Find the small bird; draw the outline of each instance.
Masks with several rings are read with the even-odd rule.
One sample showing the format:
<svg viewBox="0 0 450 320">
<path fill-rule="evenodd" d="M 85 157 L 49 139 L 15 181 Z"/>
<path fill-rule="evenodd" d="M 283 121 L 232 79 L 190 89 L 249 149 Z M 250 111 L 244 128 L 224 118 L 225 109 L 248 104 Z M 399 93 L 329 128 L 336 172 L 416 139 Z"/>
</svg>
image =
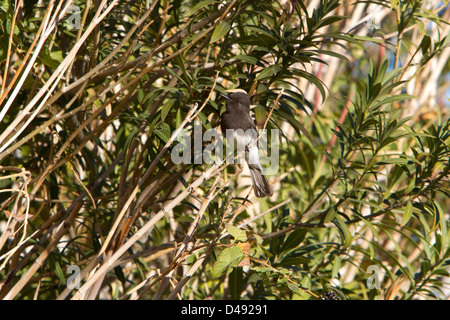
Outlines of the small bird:
<svg viewBox="0 0 450 320">
<path fill-rule="evenodd" d="M 247 93 L 242 90 L 227 95 L 221 94 L 226 100 L 226 110 L 221 117 L 221 129 L 223 134 L 227 134 L 227 129 L 232 129 L 234 141 L 237 143 L 237 150 L 245 150 L 245 159 L 249 167 L 253 187 L 256 196 L 260 198 L 267 196 L 272 196 L 273 192 L 271 187 L 264 174 L 264 172 L 259 160 L 259 156 L 257 140 L 258 135 L 255 124 L 250 115 L 250 99 Z"/>
</svg>

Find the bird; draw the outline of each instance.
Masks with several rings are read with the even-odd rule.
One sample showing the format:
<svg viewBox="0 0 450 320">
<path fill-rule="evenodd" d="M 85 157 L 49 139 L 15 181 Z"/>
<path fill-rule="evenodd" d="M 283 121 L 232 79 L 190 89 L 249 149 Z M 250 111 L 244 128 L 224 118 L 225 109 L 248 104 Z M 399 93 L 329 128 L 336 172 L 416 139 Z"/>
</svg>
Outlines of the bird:
<svg viewBox="0 0 450 320">
<path fill-rule="evenodd" d="M 271 186 L 266 178 L 262 167 L 260 163 L 257 139 L 258 135 L 256 126 L 250 114 L 250 96 L 244 91 L 239 89 L 229 95 L 221 94 L 226 100 L 226 110 L 221 116 L 220 123 L 221 129 L 223 134 L 227 134 L 227 130 L 233 130 L 228 132 L 233 134 L 233 138 L 237 146 L 237 150 L 245 150 L 245 159 L 248 165 L 255 194 L 259 199 L 268 196 L 272 196 L 273 192 Z"/>
</svg>

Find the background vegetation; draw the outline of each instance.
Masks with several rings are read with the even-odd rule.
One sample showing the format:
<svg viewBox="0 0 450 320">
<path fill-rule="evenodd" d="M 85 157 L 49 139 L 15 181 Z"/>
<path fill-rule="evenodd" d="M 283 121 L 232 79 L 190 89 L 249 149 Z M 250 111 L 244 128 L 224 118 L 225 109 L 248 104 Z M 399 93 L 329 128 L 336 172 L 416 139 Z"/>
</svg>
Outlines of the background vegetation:
<svg viewBox="0 0 450 320">
<path fill-rule="evenodd" d="M 0 128 L 0 298 L 9 299 L 443 299 L 449 297 L 449 172 L 450 168 L 449 71 L 449 10 L 447 1 L 432 0 L 352 1 L 325 0 L 295 1 L 212 0 L 196 1 L 56 1 L 2 0 L 0 10 Z M 196 120 L 205 130 L 217 127 L 225 104 L 218 94 L 237 87 L 251 93 L 254 115 L 260 128 L 280 129 L 280 169 L 270 179 L 275 194 L 269 199 L 256 199 L 251 191 L 247 169 L 223 164 L 175 164 L 170 159 L 181 129 L 192 132 Z M 73 290 L 74 280 L 80 280 L 80 290 Z"/>
</svg>

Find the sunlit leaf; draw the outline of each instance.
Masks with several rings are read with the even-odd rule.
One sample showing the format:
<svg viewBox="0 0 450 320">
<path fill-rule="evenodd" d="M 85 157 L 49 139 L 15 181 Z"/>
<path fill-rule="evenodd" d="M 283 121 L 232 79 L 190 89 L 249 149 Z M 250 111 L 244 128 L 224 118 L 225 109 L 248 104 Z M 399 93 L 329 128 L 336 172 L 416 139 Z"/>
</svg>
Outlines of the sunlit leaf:
<svg viewBox="0 0 450 320">
<path fill-rule="evenodd" d="M 233 246 L 223 250 L 219 256 L 217 260 L 213 266 L 212 273 L 212 278 L 218 278 L 222 276 L 228 270 L 233 267 L 236 267 L 245 257 L 241 249 L 237 246 Z"/>
<path fill-rule="evenodd" d="M 402 218 L 401 225 L 403 226 L 407 224 L 412 216 L 413 210 L 413 206 L 411 202 L 408 202 L 405 208 L 405 211 Z"/>
<path fill-rule="evenodd" d="M 331 221 L 335 224 L 339 231 L 342 237 L 342 245 L 346 248 L 351 245 L 352 240 L 352 236 L 350 231 L 348 227 L 344 221 L 340 216 L 337 216 Z"/>
<path fill-rule="evenodd" d="M 276 74 L 281 71 L 281 67 L 279 65 L 275 64 L 274 64 L 270 66 L 261 71 L 256 78 L 256 80 L 262 80 L 272 76 L 272 75 Z"/>
<path fill-rule="evenodd" d="M 215 28 L 211 37 L 210 42 L 210 43 L 214 43 L 221 39 L 230 31 L 231 27 L 231 26 L 228 22 L 224 21 L 221 21 Z"/>
<path fill-rule="evenodd" d="M 247 241 L 247 236 L 245 231 L 236 227 L 232 225 L 227 225 L 226 228 L 227 230 L 230 234 L 236 241 L 240 241 L 243 242 Z"/>
</svg>

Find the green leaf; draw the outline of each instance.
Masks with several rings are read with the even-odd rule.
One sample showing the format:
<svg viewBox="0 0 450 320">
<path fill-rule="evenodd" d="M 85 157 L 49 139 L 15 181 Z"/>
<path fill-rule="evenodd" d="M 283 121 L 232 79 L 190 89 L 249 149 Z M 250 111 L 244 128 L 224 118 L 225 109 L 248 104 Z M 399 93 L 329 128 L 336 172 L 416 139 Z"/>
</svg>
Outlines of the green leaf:
<svg viewBox="0 0 450 320">
<path fill-rule="evenodd" d="M 121 266 L 118 266 L 114 268 L 114 271 L 117 277 L 121 282 L 123 284 L 127 283 L 126 282 L 126 279 Z"/>
<path fill-rule="evenodd" d="M 269 77 L 281 71 L 281 67 L 277 64 L 273 64 L 275 65 L 272 65 L 260 72 L 256 78 L 256 80 L 261 80 Z"/>
<path fill-rule="evenodd" d="M 319 24 L 316 29 L 322 28 L 323 27 L 337 22 L 343 19 L 343 18 L 344 17 L 335 15 L 336 16 L 332 16 L 324 18 L 323 20 L 319 22 Z"/>
<path fill-rule="evenodd" d="M 324 219 L 324 223 L 327 223 L 331 221 L 336 217 L 337 213 L 336 209 L 334 206 L 330 208 L 327 213 Z"/>
<path fill-rule="evenodd" d="M 405 194 L 409 194 L 416 186 L 416 179 L 414 178 L 410 178 L 410 181 L 408 185 L 404 191 Z"/>
<path fill-rule="evenodd" d="M 232 272 L 230 273 L 228 281 L 230 294 L 232 300 L 239 300 L 243 289 L 243 268 L 241 267 L 236 267 L 238 268 L 234 268 Z"/>
<path fill-rule="evenodd" d="M 180 76 L 173 70 L 170 68 L 166 66 L 166 70 L 182 82 L 183 82 L 186 87 L 190 87 L 190 85 Z"/>
<path fill-rule="evenodd" d="M 342 260 L 337 254 L 334 258 L 332 265 L 333 265 L 332 272 L 332 274 L 331 272 L 333 278 L 337 278 L 342 265 Z"/>
<path fill-rule="evenodd" d="M 302 293 L 302 290 L 301 290 L 299 285 L 295 283 L 289 282 L 287 282 L 287 285 L 288 289 L 295 293 L 300 294 L 298 293 Z"/>
<path fill-rule="evenodd" d="M 263 106 L 259 105 L 257 105 L 253 110 L 255 117 L 256 122 L 259 123 L 260 123 L 265 120 L 267 114 L 266 110 Z"/>
<path fill-rule="evenodd" d="M 418 164 L 420 164 L 420 162 L 415 159 L 416 158 L 405 156 L 401 156 L 403 157 L 400 157 L 384 159 L 381 161 L 377 162 L 377 165 L 394 164 L 405 165 L 412 161 Z"/>
<path fill-rule="evenodd" d="M 66 280 L 65 276 L 58 261 L 55 258 L 54 260 L 54 268 L 55 274 L 59 280 L 62 284 L 65 284 Z"/>
<path fill-rule="evenodd" d="M 161 109 L 161 121 L 164 122 L 166 117 L 168 113 L 171 109 L 176 100 L 177 99 L 168 99 L 164 104 Z"/>
<path fill-rule="evenodd" d="M 250 269 L 258 273 L 269 272 L 273 272 L 273 268 L 264 266 L 255 266 Z"/>
<path fill-rule="evenodd" d="M 238 246 L 234 246 L 224 249 L 213 266 L 212 275 L 213 278 L 218 278 L 227 272 L 230 268 L 238 266 L 238 264 L 246 257 Z"/>
<path fill-rule="evenodd" d="M 407 204 L 402 218 L 401 225 L 402 226 L 406 225 L 412 216 L 413 210 L 413 206 L 411 202 L 408 202 Z"/>
<path fill-rule="evenodd" d="M 210 40 L 210 44 L 215 42 L 221 39 L 228 33 L 231 28 L 231 26 L 228 22 L 222 21 L 215 27 L 215 28 Z"/>
<path fill-rule="evenodd" d="M 247 239 L 246 232 L 232 225 L 227 225 L 226 228 L 229 234 L 237 241 L 243 242 L 247 241 Z"/>
<path fill-rule="evenodd" d="M 166 144 L 169 140 L 171 135 L 170 130 L 171 132 L 169 125 L 165 123 L 162 123 L 158 128 L 153 131 L 158 135 L 159 139 L 160 137 Z"/>
<path fill-rule="evenodd" d="M 440 223 L 442 216 L 442 212 L 435 201 L 431 201 L 432 209 L 432 213 L 434 216 L 433 223 L 431 229 L 433 232 L 440 224 Z"/>
<path fill-rule="evenodd" d="M 426 218 L 423 213 L 418 216 L 420 221 L 421 222 L 423 227 L 424 227 L 426 233 L 430 232 L 430 227 Z"/>
<path fill-rule="evenodd" d="M 375 241 L 379 241 L 380 237 L 379 233 L 372 223 L 368 220 L 362 217 L 361 218 L 361 219 L 366 226 L 370 229 L 374 237 Z"/>
<path fill-rule="evenodd" d="M 181 114 L 181 110 L 179 109 L 177 110 L 176 119 L 176 128 L 179 128 L 180 127 L 183 120 L 182 121 Z"/>
<path fill-rule="evenodd" d="M 209 4 L 219 3 L 219 1 L 213 0 L 205 0 L 199 2 L 192 8 L 186 13 L 186 16 L 190 16 L 196 12 L 197 11 L 205 7 L 211 5 Z"/>
<path fill-rule="evenodd" d="M 306 235 L 307 231 L 307 229 L 301 228 L 292 232 L 287 238 L 284 242 L 283 245 L 282 251 L 286 252 L 292 249 L 293 249 L 297 248 L 304 239 Z"/>
<path fill-rule="evenodd" d="M 304 253 L 305 252 L 298 252 L 300 253 L 290 254 L 285 258 L 284 257 L 280 263 L 281 266 L 298 266 L 302 264 L 307 264 L 311 261 L 310 260 Z"/>
<path fill-rule="evenodd" d="M 243 55 L 238 55 L 233 58 L 240 60 L 241 60 L 254 65 L 258 63 L 259 59 L 253 56 Z"/>
<path fill-rule="evenodd" d="M 39 55 L 39 60 L 43 62 L 44 64 L 53 69 L 56 69 L 60 64 L 63 60 L 63 58 L 62 51 L 56 51 L 50 52 L 47 47 L 44 47 L 41 51 Z"/>
<path fill-rule="evenodd" d="M 294 74 L 301 77 L 306 79 L 309 82 L 315 85 L 320 92 L 321 95 L 323 100 L 325 99 L 326 95 L 325 88 L 323 82 L 315 76 L 309 73 L 299 69 L 293 69 L 292 72 Z"/>
<path fill-rule="evenodd" d="M 247 31 L 253 34 L 254 37 L 258 37 L 258 38 L 262 35 L 274 41 L 277 41 L 277 39 L 273 32 L 267 27 L 262 26 L 250 25 L 248 26 L 246 26 L 246 31 Z"/>
<path fill-rule="evenodd" d="M 431 42 L 431 38 L 427 35 L 425 35 L 422 40 L 420 46 L 423 54 L 425 54 L 428 50 L 430 48 Z"/>
<path fill-rule="evenodd" d="M 352 34 L 353 39 L 363 42 L 381 43 L 382 43 L 385 41 L 381 38 L 375 38 L 367 36 L 353 35 Z"/>
<path fill-rule="evenodd" d="M 256 240 L 256 244 L 260 246 L 261 246 L 263 242 L 263 238 L 260 236 L 256 234 L 253 234 L 252 237 Z"/>
<path fill-rule="evenodd" d="M 331 221 L 335 224 L 339 231 L 342 237 L 343 246 L 346 248 L 351 244 L 352 240 L 352 236 L 350 231 L 347 225 L 344 221 L 340 216 L 337 216 Z"/>
</svg>

